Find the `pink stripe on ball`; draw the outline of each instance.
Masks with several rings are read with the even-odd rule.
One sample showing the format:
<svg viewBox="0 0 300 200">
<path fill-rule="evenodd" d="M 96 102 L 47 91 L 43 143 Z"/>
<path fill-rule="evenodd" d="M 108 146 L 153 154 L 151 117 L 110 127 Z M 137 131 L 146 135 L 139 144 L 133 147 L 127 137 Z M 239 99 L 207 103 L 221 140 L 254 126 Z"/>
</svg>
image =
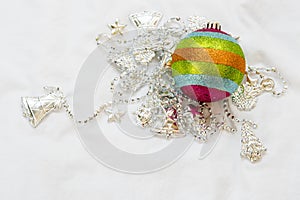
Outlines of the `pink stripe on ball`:
<svg viewBox="0 0 300 200">
<path fill-rule="evenodd" d="M 230 93 L 218 89 L 205 87 L 206 86 L 194 85 L 188 85 L 190 86 L 185 86 L 181 87 L 182 92 L 189 97 L 194 100 L 204 102 L 213 102 L 218 101 L 230 96 Z"/>
</svg>

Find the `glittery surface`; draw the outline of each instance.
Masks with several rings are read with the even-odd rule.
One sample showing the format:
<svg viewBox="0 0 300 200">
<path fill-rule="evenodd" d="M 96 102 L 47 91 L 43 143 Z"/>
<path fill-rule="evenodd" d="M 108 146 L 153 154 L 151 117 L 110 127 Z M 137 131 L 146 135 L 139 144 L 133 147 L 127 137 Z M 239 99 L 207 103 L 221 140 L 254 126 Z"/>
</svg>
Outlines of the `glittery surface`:
<svg viewBox="0 0 300 200">
<path fill-rule="evenodd" d="M 193 32 L 189 34 L 188 34 L 186 38 L 195 37 L 200 37 L 200 36 L 204 37 L 208 37 L 221 39 L 225 40 L 238 44 L 237 40 L 232 37 L 228 35 L 223 34 L 218 32 Z"/>
<path fill-rule="evenodd" d="M 235 54 L 237 54 L 244 58 L 244 55 L 242 50 L 238 44 L 225 40 L 221 39 L 208 37 L 204 37 L 200 36 L 201 37 L 194 37 L 185 38 L 179 42 L 178 46 L 177 44 L 177 49 L 186 48 L 209 48 L 213 49 L 226 51 L 231 52 Z"/>
<path fill-rule="evenodd" d="M 188 86 L 185 86 L 181 88 L 182 92 L 191 98 L 197 101 L 204 102 L 213 102 L 221 100 L 231 95 L 230 94 L 230 93 L 213 88 L 208 88 L 204 86 L 192 85 Z"/>
<path fill-rule="evenodd" d="M 232 67 L 224 65 L 211 63 L 207 62 L 184 61 L 183 61 L 179 61 L 172 64 L 172 75 L 175 76 L 187 74 L 204 74 L 202 75 L 209 74 L 207 75 L 222 77 L 233 81 L 239 85 L 243 79 L 244 75 L 243 73 L 242 73 L 238 70 Z"/>
<path fill-rule="evenodd" d="M 189 97 L 198 101 L 206 102 L 217 101 L 229 96 L 235 91 L 241 83 L 245 74 L 246 66 L 244 54 L 236 39 L 235 39 L 225 32 L 215 29 L 205 29 L 207 28 L 198 30 L 187 35 L 184 39 L 179 42 L 175 51 L 172 56 L 172 74 L 174 78 L 176 86 L 180 88 Z"/>
<path fill-rule="evenodd" d="M 183 75 L 175 76 L 174 79 L 177 87 L 181 87 L 191 85 L 198 85 L 221 90 L 225 91 L 229 93 L 233 93 L 238 87 L 238 84 L 230 80 L 219 77 L 207 75 L 195 74 L 186 74 L 188 75 Z"/>
<path fill-rule="evenodd" d="M 178 61 L 186 60 L 193 61 L 207 62 L 225 65 L 233 67 L 244 73 L 246 68 L 245 59 L 240 56 L 233 53 L 220 50 L 211 49 L 199 48 L 186 48 L 184 49 L 176 49 L 173 55 L 172 56 L 172 64 Z"/>
</svg>

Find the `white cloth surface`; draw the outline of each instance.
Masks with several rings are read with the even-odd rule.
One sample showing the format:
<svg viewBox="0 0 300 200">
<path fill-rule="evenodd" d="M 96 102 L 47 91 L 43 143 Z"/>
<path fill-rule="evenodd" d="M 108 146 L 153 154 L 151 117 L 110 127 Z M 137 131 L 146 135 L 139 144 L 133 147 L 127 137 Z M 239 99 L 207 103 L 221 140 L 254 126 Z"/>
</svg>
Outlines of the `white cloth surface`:
<svg viewBox="0 0 300 200">
<path fill-rule="evenodd" d="M 170 0 L 166 1 L 152 0 L 147 1 L 135 0 L 122 1 L 68 0 L 58 1 L 12 0 L 2 2 L 0 8 L 1 40 L 0 53 L 0 81 L 0 122 L 1 126 L 0 137 L 0 200 L 42 200 L 122 199 L 126 200 L 141 199 L 187 199 L 218 200 L 222 199 L 239 200 L 265 200 L 300 199 L 300 157 L 299 94 L 300 83 L 299 74 L 300 28 L 299 24 L 300 14 L 298 1 L 264 0 L 266 1 L 236 0 L 214 0 L 208 1 L 190 0 L 186 1 Z M 108 32 L 107 25 L 117 18 L 128 24 L 128 14 L 144 10 L 155 10 L 163 12 L 165 17 L 178 16 L 185 18 L 191 15 L 198 15 L 219 21 L 224 29 L 241 37 L 241 44 L 245 52 L 248 64 L 253 65 L 277 66 L 289 82 L 288 95 L 278 99 L 265 95 L 259 98 L 258 107 L 253 111 L 244 115 L 258 123 L 259 128 L 256 132 L 268 148 L 268 152 L 261 162 L 253 164 L 239 158 L 240 143 L 238 137 L 224 134 L 211 155 L 203 160 L 198 160 L 200 145 L 195 142 L 182 158 L 168 168 L 151 174 L 135 175 L 120 173 L 101 165 L 86 152 L 77 136 L 73 125 L 64 113 L 53 114 L 36 129 L 31 128 L 25 119 L 21 116 L 20 101 L 21 96 L 42 94 L 40 89 L 45 85 L 57 85 L 62 87 L 68 96 L 72 96 L 77 75 L 84 60 L 95 48 L 95 36 L 100 32 Z"/>
</svg>

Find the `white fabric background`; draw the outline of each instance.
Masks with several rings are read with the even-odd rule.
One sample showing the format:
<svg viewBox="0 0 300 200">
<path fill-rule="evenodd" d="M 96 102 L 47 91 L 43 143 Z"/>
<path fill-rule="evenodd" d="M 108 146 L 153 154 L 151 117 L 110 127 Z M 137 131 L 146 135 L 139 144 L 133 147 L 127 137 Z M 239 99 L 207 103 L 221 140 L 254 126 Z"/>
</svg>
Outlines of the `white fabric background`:
<svg viewBox="0 0 300 200">
<path fill-rule="evenodd" d="M 240 200 L 265 200 L 300 199 L 300 161 L 299 90 L 300 86 L 299 75 L 300 29 L 299 23 L 300 15 L 298 1 L 294 0 L 285 1 L 277 0 L 254 1 L 248 0 L 207 1 L 195 0 L 183 1 L 173 0 L 165 1 L 155 0 L 149 1 L 131 0 L 117 1 L 65 0 L 59 1 L 12 0 L 1 2 L 0 11 L 0 57 L 1 76 L 0 93 L 0 122 L 1 126 L 0 141 L 0 200 L 36 200 L 127 199 L 194 199 L 217 200 L 221 199 Z M 133 175 L 116 172 L 97 163 L 83 148 L 70 121 L 64 113 L 54 114 L 36 129 L 32 129 L 21 115 L 20 104 L 20 96 L 35 95 L 42 94 L 41 89 L 44 85 L 60 85 L 70 97 L 74 88 L 74 84 L 82 63 L 95 48 L 95 36 L 102 31 L 108 31 L 106 24 L 113 22 L 116 17 L 127 23 L 127 14 L 145 10 L 157 10 L 164 13 L 166 17 L 198 15 L 214 19 L 222 23 L 224 29 L 241 36 L 241 44 L 245 52 L 248 64 L 261 64 L 269 66 L 277 65 L 291 85 L 287 96 L 277 99 L 265 95 L 259 99 L 258 105 L 254 112 L 246 113 L 247 117 L 259 123 L 257 134 L 263 140 L 269 151 L 262 161 L 255 165 L 239 158 L 239 137 L 224 134 L 212 154 L 204 160 L 199 161 L 199 144 L 195 143 L 181 159 L 170 167 L 155 173 L 143 175 Z"/>
</svg>

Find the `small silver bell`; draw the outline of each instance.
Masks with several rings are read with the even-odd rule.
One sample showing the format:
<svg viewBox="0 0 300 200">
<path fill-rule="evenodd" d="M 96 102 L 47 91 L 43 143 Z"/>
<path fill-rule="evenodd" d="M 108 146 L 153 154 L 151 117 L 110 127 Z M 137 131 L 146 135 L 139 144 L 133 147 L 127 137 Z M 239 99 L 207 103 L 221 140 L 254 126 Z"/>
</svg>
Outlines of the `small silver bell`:
<svg viewBox="0 0 300 200">
<path fill-rule="evenodd" d="M 45 90 L 46 94 L 38 97 L 21 97 L 21 105 L 23 113 L 23 116 L 29 120 L 30 124 L 34 127 L 36 127 L 48 113 L 49 113 L 56 110 L 60 110 L 65 102 L 65 98 L 61 90 L 57 87 L 44 87 L 44 92 Z"/>
</svg>

